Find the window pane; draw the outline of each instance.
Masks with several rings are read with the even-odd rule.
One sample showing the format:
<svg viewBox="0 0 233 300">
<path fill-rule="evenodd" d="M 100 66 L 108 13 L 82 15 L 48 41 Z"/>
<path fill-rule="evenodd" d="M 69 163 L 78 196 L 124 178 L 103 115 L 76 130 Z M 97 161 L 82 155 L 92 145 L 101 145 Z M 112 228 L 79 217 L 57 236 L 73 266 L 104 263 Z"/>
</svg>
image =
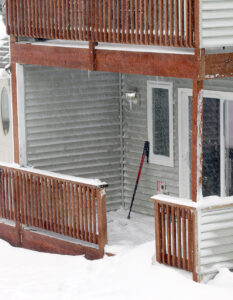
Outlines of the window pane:
<svg viewBox="0 0 233 300">
<path fill-rule="evenodd" d="M 153 118 L 153 148 L 154 154 L 159 155 L 170 157 L 170 152 L 169 129 L 169 94 L 167 89 L 156 88 L 152 88 L 152 96 Z"/>
<path fill-rule="evenodd" d="M 233 113 L 233 102 L 231 101 L 225 101 L 225 105 L 224 103 L 225 109 L 225 156 L 226 162 L 225 160 L 226 166 L 226 195 L 228 196 L 232 196 L 233 194 L 233 117 L 232 119 Z"/>
<path fill-rule="evenodd" d="M 203 193 L 203 197 L 207 196 L 216 195 L 220 196 L 220 100 L 212 98 L 204 98 L 203 117 L 203 187 L 202 185 Z"/>
</svg>

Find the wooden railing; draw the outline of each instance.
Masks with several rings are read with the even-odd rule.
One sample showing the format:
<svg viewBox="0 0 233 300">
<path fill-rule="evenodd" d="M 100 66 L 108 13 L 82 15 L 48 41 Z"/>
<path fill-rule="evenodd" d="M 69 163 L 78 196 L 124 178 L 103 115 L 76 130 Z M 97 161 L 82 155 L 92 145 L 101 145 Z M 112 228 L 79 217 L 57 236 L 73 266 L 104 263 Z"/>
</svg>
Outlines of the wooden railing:
<svg viewBox="0 0 233 300">
<path fill-rule="evenodd" d="M 168 203 L 161 201 L 157 200 L 153 198 L 152 201 L 154 202 L 155 214 L 156 242 L 156 260 L 161 263 L 162 263 L 195 273 L 195 217 L 195 208 L 172 203 Z"/>
<path fill-rule="evenodd" d="M 183 47 L 194 47 L 195 43 L 194 28 L 195 17 L 194 6 L 194 0 L 39 0 L 6 0 L 6 15 L 7 33 L 13 35 L 37 38 L 74 40 L 115 43 L 151 45 Z"/>
<path fill-rule="evenodd" d="M 79 182 L 58 176 L 55 174 L 48 175 L 44 172 L 28 170 L 20 168 L 13 168 L 5 166 L 0 166 L 0 218 L 11 220 L 21 224 L 38 228 L 53 232 L 91 243 L 100 245 L 102 247 L 106 244 L 107 240 L 106 217 L 106 201 L 105 190 L 106 184 L 98 185 L 86 184 L 84 180 Z"/>
</svg>

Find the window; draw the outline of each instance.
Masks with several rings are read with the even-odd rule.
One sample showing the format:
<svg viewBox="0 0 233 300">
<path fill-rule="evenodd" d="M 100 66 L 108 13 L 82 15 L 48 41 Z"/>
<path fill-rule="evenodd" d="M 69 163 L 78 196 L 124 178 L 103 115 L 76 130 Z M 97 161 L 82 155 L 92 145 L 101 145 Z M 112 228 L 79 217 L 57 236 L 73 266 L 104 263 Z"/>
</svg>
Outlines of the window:
<svg viewBox="0 0 233 300">
<path fill-rule="evenodd" d="M 5 135 L 7 135 L 9 131 L 10 123 L 10 115 L 9 100 L 6 88 L 5 87 L 2 89 L 1 98 L 1 118 L 3 130 Z"/>
<path fill-rule="evenodd" d="M 173 103 L 172 92 L 173 90 L 172 83 L 159 82 L 155 82 L 149 81 L 147 85 L 147 95 L 148 99 L 147 103 L 148 111 L 148 135 L 150 143 L 150 162 L 155 163 L 161 165 L 173 167 Z"/>
</svg>

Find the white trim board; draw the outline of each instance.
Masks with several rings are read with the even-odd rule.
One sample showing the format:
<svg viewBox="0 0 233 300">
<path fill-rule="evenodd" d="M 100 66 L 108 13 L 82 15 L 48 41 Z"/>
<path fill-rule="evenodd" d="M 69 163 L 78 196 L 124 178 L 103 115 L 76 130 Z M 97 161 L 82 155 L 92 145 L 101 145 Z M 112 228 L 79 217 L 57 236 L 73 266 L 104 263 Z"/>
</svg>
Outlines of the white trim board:
<svg viewBox="0 0 233 300">
<path fill-rule="evenodd" d="M 25 99 L 24 78 L 24 69 L 23 65 L 17 64 L 16 65 L 16 71 L 17 91 L 17 98 L 18 118 L 18 126 L 19 146 L 19 153 L 20 165 L 22 166 L 26 166 L 27 164 L 27 155 L 26 138 L 26 134 L 25 113 Z"/>
</svg>

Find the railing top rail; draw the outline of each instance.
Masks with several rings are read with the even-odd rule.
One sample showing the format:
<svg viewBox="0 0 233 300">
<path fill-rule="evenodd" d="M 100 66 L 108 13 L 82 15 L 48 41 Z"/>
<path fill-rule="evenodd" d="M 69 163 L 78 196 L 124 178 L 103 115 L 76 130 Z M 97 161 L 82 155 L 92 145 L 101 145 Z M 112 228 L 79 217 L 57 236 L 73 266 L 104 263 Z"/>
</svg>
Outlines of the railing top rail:
<svg viewBox="0 0 233 300">
<path fill-rule="evenodd" d="M 13 164 L 3 163 L 1 161 L 0 165 L 0 169 L 8 169 L 25 172 L 29 174 L 43 176 L 41 177 L 46 177 L 50 179 L 58 179 L 66 182 L 84 185 L 91 187 L 93 187 L 98 189 L 107 187 L 109 185 L 105 182 L 103 182 L 98 179 L 90 179 L 86 178 L 78 177 L 62 174 L 52 172 L 33 168 L 31 167 L 23 167 L 17 164 Z"/>
<path fill-rule="evenodd" d="M 160 195 L 155 195 L 149 199 L 153 202 L 158 202 L 167 205 L 171 206 L 184 208 L 189 209 L 196 209 L 198 206 L 196 202 L 193 202 L 189 199 L 184 199 L 176 197 L 166 195 L 158 194 Z"/>
</svg>

